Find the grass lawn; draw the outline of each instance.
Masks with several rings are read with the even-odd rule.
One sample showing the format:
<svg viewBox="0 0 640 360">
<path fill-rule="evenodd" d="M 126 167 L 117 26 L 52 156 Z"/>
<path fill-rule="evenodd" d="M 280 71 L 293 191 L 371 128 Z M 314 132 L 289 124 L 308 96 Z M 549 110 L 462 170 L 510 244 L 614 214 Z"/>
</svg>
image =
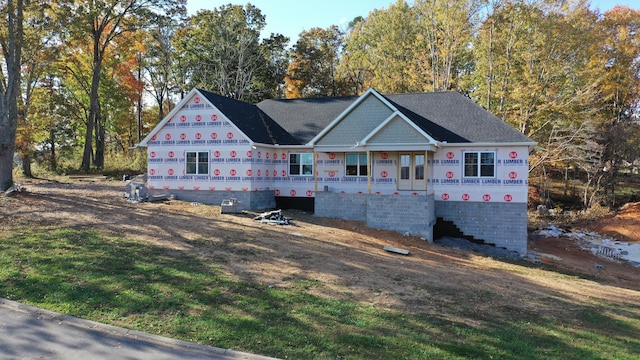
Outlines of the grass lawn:
<svg viewBox="0 0 640 360">
<path fill-rule="evenodd" d="M 298 278 L 287 288 L 238 281 L 227 275 L 212 261 L 197 254 L 208 246 L 207 239 L 193 242 L 194 251 L 179 251 L 79 227 L 57 228 L 42 227 L 0 232 L 0 297 L 96 321 L 194 342 L 281 358 L 298 359 L 637 359 L 640 352 L 640 306 L 638 301 L 624 302 L 586 301 L 573 303 L 571 311 L 577 318 L 539 316 L 545 311 L 526 311 L 515 303 L 512 308 L 502 309 L 503 317 L 488 318 L 471 307 L 452 307 L 450 313 L 441 315 L 409 314 L 381 309 L 352 301 L 312 295 L 308 289 L 325 286 L 320 281 Z M 502 294 L 487 287 L 487 293 L 477 295 L 487 301 Z M 519 271 L 529 271 L 526 264 L 516 265 Z M 433 296 L 447 289 L 432 288 Z M 566 306 L 569 301 L 558 301 L 558 306 Z"/>
</svg>

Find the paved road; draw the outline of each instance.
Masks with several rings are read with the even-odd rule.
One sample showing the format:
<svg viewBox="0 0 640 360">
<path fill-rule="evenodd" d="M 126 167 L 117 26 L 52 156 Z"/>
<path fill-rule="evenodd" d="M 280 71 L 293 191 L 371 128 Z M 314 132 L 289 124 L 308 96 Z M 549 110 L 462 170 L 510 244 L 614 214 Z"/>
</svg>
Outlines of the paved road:
<svg viewBox="0 0 640 360">
<path fill-rule="evenodd" d="M 66 360 L 107 359 L 163 360 L 167 359 L 261 360 L 274 359 L 255 355 L 190 343 L 97 323 L 36 308 L 0 298 L 0 359 L 62 359 Z"/>
</svg>

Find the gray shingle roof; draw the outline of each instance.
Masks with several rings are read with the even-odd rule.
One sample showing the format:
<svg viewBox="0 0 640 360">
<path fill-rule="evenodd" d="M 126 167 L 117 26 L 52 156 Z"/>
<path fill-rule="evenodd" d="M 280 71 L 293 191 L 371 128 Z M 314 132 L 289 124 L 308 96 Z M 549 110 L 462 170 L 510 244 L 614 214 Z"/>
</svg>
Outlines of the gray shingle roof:
<svg viewBox="0 0 640 360">
<path fill-rule="evenodd" d="M 435 93 L 421 93 L 382 95 L 387 99 L 417 125 L 437 140 L 452 143 L 463 143 L 467 142 L 484 143 L 513 143 L 534 142 L 527 137 L 462 94 L 455 92 L 437 92 Z"/>
<path fill-rule="evenodd" d="M 255 105 L 232 99 L 198 89 L 202 94 L 252 140 L 258 143 L 288 145 L 304 145 L 308 143 L 356 100 L 358 96 L 297 99 L 273 99 L 265 100 Z M 381 95 L 390 103 L 424 131 L 438 141 L 450 143 L 534 143 L 530 139 L 465 96 L 456 92 L 437 92 L 435 93 L 418 93 Z"/>
<path fill-rule="evenodd" d="M 268 144 L 281 144 L 285 145 L 298 144 L 298 140 L 291 135 L 270 117 L 259 108 L 252 104 L 230 98 L 209 92 L 205 90 L 197 89 L 200 93 L 226 116 L 233 124 L 253 141 L 257 143 Z"/>
<path fill-rule="evenodd" d="M 299 144 L 305 144 L 309 142 L 359 97 L 354 96 L 347 97 L 336 97 L 293 99 L 274 99 L 264 100 L 256 105 L 275 120 L 286 130 L 298 140 Z"/>
</svg>

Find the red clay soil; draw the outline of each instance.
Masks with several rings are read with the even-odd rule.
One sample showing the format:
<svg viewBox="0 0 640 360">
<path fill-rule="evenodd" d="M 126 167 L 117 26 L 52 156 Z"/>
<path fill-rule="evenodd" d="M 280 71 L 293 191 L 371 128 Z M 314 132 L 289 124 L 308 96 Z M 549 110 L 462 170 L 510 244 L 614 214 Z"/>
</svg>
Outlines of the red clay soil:
<svg viewBox="0 0 640 360">
<path fill-rule="evenodd" d="M 541 237 L 531 236 L 529 242 L 529 250 L 537 253 L 553 255 L 548 257 L 540 257 L 541 263 L 552 265 L 562 269 L 583 274 L 608 281 L 614 284 L 633 289 L 640 290 L 640 268 L 634 267 L 623 261 L 619 261 L 594 255 L 580 248 L 579 244 L 573 239 L 565 237 Z M 582 230 L 608 236 L 615 240 L 631 243 L 640 243 L 640 203 L 629 203 L 622 207 L 617 213 L 594 220 L 573 225 L 573 230 Z"/>
</svg>

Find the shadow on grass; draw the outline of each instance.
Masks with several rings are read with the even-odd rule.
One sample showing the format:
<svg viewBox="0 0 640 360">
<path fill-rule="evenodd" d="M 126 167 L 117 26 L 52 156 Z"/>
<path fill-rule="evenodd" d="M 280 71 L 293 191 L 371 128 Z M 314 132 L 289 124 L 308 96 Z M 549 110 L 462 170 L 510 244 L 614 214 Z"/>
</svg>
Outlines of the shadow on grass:
<svg viewBox="0 0 640 360">
<path fill-rule="evenodd" d="M 465 358 L 537 359 L 542 358 L 584 359 L 627 358 L 640 352 L 640 341 L 630 334 L 638 334 L 639 324 L 619 319 L 616 314 L 634 315 L 637 309 L 594 306 L 579 306 L 581 328 L 513 308 L 518 314 L 504 314 L 509 320 L 482 321 L 482 325 L 471 325 L 462 320 L 463 315 L 472 319 L 475 314 L 461 314 L 461 321 L 453 321 L 440 316 L 414 315 L 377 309 L 350 301 L 324 298 L 308 294 L 307 288 L 321 285 L 307 279 L 294 279 L 290 287 L 282 288 L 231 279 L 214 264 L 195 255 L 199 251 L 179 251 L 81 229 L 59 229 L 48 231 L 33 231 L 26 229 L 0 239 L 0 296 L 80 317 L 195 342 L 278 357 L 299 358 L 374 358 L 378 359 Z M 193 242 L 194 246 L 205 247 L 206 243 Z"/>
</svg>

